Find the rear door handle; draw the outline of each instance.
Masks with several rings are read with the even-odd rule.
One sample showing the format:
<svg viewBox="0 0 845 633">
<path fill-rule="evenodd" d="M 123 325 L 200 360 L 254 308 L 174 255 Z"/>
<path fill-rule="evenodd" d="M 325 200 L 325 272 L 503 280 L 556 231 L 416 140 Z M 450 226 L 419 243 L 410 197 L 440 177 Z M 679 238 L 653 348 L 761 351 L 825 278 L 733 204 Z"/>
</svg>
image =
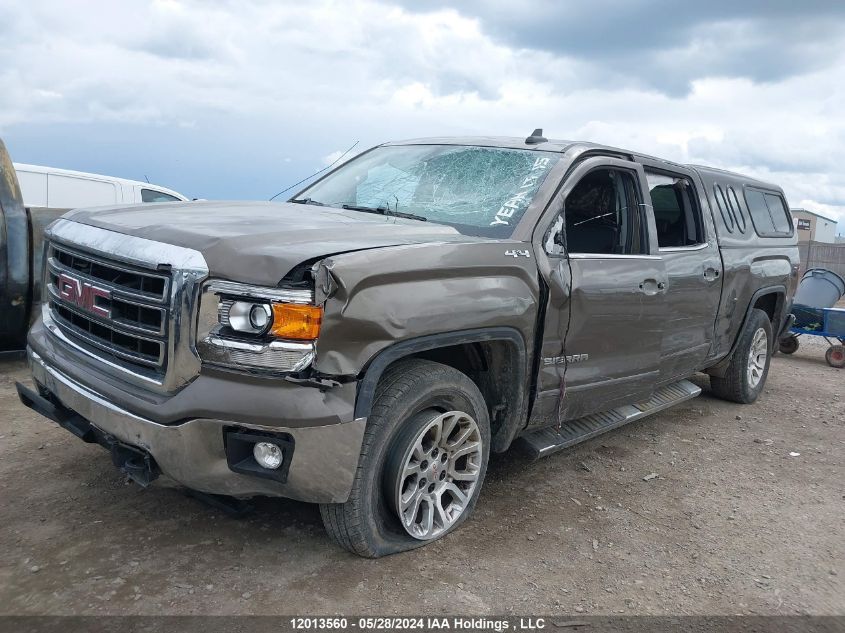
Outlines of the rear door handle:
<svg viewBox="0 0 845 633">
<path fill-rule="evenodd" d="M 665 282 L 658 282 L 654 279 L 647 279 L 639 284 L 639 290 L 647 296 L 652 296 L 664 291 L 666 286 Z"/>
</svg>

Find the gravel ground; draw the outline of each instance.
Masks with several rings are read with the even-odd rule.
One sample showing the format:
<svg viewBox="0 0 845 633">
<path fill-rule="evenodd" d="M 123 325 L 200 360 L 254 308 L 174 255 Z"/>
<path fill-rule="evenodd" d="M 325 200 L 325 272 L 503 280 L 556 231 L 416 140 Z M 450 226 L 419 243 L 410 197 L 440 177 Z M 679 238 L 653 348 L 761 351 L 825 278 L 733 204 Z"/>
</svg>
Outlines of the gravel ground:
<svg viewBox="0 0 845 633">
<path fill-rule="evenodd" d="M 232 519 L 159 482 L 145 491 L 124 481 L 101 448 L 85 444 L 19 405 L 12 384 L 28 377 L 23 362 L 0 362 L 0 502 L 0 613 L 5 614 L 413 614 L 464 613 L 487 614 L 845 614 L 845 467 L 845 371 L 828 368 L 823 359 L 824 343 L 806 338 L 795 356 L 775 356 L 765 392 L 754 406 L 739 406 L 709 396 L 706 377 L 696 378 L 706 391 L 698 398 L 544 460 L 532 463 L 516 452 L 494 457 L 475 515 L 459 532 L 420 550 L 375 561 L 356 558 L 333 546 L 322 529 L 317 507 L 285 500 L 260 499 L 247 519 Z"/>
</svg>

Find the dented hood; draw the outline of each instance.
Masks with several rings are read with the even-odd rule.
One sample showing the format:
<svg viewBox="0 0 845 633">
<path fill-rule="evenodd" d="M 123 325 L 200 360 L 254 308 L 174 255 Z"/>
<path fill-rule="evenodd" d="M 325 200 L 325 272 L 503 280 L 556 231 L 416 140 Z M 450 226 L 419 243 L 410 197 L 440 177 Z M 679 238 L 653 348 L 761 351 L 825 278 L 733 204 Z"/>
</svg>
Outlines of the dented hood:
<svg viewBox="0 0 845 633">
<path fill-rule="evenodd" d="M 212 276 L 265 285 L 275 285 L 298 263 L 334 254 L 390 246 L 429 242 L 475 240 L 461 234 L 452 227 L 355 211 L 301 204 L 258 202 L 188 202 L 80 209 L 68 213 L 64 218 L 80 223 L 152 240 L 191 248 L 201 252 L 205 258 Z"/>
</svg>

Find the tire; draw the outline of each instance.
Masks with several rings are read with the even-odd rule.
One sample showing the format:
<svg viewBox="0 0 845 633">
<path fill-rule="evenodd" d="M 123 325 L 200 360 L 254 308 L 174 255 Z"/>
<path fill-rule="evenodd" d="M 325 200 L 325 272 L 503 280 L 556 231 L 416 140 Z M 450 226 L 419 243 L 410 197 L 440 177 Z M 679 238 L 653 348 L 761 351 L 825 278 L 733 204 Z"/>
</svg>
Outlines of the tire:
<svg viewBox="0 0 845 633">
<path fill-rule="evenodd" d="M 792 354 L 796 352 L 799 348 L 800 344 L 798 337 L 794 335 L 790 335 L 779 340 L 779 351 L 784 354 Z"/>
<path fill-rule="evenodd" d="M 772 327 L 767 315 L 764 311 L 754 308 L 751 312 L 743 328 L 724 377 L 710 376 L 711 391 L 719 398 L 739 403 L 748 404 L 754 402 L 763 390 L 770 365 L 772 342 Z M 752 361 L 752 347 L 754 352 Z"/>
<path fill-rule="evenodd" d="M 845 368 L 845 345 L 832 345 L 826 350 L 825 357 L 826 362 L 832 367 L 837 368 Z"/>
<path fill-rule="evenodd" d="M 343 504 L 320 504 L 321 515 L 328 534 L 338 545 L 360 556 L 374 558 L 414 549 L 454 531 L 464 522 L 474 509 L 486 472 L 490 443 L 490 427 L 486 403 L 478 388 L 467 375 L 443 364 L 419 359 L 408 359 L 389 367 L 378 384 L 371 413 L 368 419 L 359 462 L 349 498 Z M 461 436 L 470 431 L 463 450 L 470 454 L 454 457 L 455 452 L 447 447 L 449 438 L 458 438 L 457 431 Z M 408 495 L 421 498 L 415 507 L 411 501 L 404 516 L 411 523 L 407 529 L 400 518 L 399 507 Z M 438 423 L 443 430 L 455 427 L 439 444 L 432 443 Z M 434 513 L 431 530 L 424 529 L 429 511 Z M 454 489 L 465 496 L 461 503 Z M 425 460 L 416 458 L 425 450 Z M 467 477 L 475 477 L 473 482 L 463 481 Z M 437 506 L 446 508 L 443 512 L 437 513 Z M 437 486 L 435 493 L 430 493 L 431 486 Z"/>
</svg>

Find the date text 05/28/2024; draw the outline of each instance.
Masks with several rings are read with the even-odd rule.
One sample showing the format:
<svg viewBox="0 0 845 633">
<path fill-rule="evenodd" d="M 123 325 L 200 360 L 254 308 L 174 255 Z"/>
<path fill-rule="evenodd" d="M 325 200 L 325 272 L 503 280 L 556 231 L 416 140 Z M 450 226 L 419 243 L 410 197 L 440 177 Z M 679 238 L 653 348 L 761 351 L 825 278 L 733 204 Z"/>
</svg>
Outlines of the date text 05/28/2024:
<svg viewBox="0 0 845 633">
<path fill-rule="evenodd" d="M 292 629 L 299 631 L 311 630 L 326 631 L 346 631 L 351 629 L 364 630 L 381 630 L 385 631 L 416 630 L 426 631 L 435 630 L 454 630 L 467 632 L 480 631 L 488 631 L 499 633 L 510 630 L 525 631 L 543 630 L 546 622 L 543 618 L 529 617 L 507 618 L 454 617 L 371 617 L 351 618 L 341 617 L 292 617 L 289 622 Z"/>
</svg>

